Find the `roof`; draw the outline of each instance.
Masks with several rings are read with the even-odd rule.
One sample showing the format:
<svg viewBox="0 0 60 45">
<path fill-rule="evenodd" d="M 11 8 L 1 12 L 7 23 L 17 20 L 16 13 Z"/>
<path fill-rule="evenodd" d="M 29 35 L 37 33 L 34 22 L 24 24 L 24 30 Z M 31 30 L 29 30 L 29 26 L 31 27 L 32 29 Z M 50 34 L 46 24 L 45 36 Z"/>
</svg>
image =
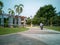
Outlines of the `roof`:
<svg viewBox="0 0 60 45">
<path fill-rule="evenodd" d="M 16 15 L 4 14 L 0 14 L 0 17 L 3 15 L 5 18 L 8 17 L 12 16 L 18 18 L 19 17 L 23 19 L 27 17 L 23 16 L 20 16 Z"/>
<path fill-rule="evenodd" d="M 17 17 L 23 18 L 27 18 L 24 16 L 19 16 L 17 15 L 14 17 L 19 18 Z"/>
</svg>

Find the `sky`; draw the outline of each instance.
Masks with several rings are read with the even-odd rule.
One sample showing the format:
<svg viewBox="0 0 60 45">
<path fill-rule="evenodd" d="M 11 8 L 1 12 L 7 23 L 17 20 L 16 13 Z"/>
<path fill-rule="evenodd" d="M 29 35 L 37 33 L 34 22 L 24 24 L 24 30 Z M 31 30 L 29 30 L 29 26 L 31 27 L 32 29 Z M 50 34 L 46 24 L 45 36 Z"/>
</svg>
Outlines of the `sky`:
<svg viewBox="0 0 60 45">
<path fill-rule="evenodd" d="M 54 8 L 55 7 L 56 7 L 56 11 L 59 12 L 60 10 L 60 0 L 0 0 L 1 1 L 2 1 L 4 5 L 3 9 L 6 14 L 8 14 L 8 8 L 10 8 L 14 10 L 15 11 L 14 7 L 17 3 L 17 5 L 22 4 L 24 5 L 23 12 L 19 15 L 28 17 L 32 16 L 33 17 L 35 15 L 39 8 L 45 5 L 52 4 Z"/>
</svg>

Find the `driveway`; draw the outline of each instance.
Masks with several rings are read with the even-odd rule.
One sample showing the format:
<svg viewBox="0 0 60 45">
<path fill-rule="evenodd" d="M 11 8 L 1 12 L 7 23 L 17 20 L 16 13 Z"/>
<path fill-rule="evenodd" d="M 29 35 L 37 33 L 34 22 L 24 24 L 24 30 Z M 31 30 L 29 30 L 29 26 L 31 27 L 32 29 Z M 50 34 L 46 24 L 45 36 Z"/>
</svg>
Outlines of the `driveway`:
<svg viewBox="0 0 60 45">
<path fill-rule="evenodd" d="M 0 45 L 60 45 L 60 32 L 56 31 L 48 30 L 49 29 L 40 30 L 40 28 L 32 27 L 34 28 L 30 28 L 28 31 L 16 33 L 14 34 L 2 35 L 0 35 Z"/>
</svg>

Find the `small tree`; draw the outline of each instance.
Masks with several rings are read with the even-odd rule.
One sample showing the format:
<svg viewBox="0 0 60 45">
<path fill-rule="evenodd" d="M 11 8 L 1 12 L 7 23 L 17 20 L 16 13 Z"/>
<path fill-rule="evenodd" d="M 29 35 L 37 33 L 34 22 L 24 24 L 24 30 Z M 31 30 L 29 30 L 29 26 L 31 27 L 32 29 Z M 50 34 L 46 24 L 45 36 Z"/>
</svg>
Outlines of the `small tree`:
<svg viewBox="0 0 60 45">
<path fill-rule="evenodd" d="M 27 19 L 27 24 L 30 25 L 31 24 L 31 20 L 29 16 Z"/>
</svg>

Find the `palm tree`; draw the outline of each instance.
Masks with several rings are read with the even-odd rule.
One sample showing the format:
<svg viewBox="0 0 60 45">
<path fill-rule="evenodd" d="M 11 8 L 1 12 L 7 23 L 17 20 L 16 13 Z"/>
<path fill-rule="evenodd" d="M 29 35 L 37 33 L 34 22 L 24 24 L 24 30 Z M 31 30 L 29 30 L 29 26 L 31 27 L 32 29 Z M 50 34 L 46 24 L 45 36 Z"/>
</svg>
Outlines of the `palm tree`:
<svg viewBox="0 0 60 45">
<path fill-rule="evenodd" d="M 9 8 L 8 10 L 10 11 L 8 12 L 11 16 L 9 18 L 9 26 L 10 28 L 13 24 L 13 18 L 14 20 L 13 16 L 15 13 L 13 12 L 15 11 Z"/>
<path fill-rule="evenodd" d="M 8 13 L 12 15 L 16 14 L 15 13 L 14 10 L 13 10 L 9 8 L 8 10 L 10 11 Z"/>
<path fill-rule="evenodd" d="M 15 5 L 14 8 L 16 9 L 16 13 L 18 13 L 18 15 L 22 13 L 24 5 L 23 7 L 23 4 L 19 4 L 21 5 Z"/>
<path fill-rule="evenodd" d="M 3 2 L 0 1 L 0 14 L 2 14 Z"/>
</svg>

